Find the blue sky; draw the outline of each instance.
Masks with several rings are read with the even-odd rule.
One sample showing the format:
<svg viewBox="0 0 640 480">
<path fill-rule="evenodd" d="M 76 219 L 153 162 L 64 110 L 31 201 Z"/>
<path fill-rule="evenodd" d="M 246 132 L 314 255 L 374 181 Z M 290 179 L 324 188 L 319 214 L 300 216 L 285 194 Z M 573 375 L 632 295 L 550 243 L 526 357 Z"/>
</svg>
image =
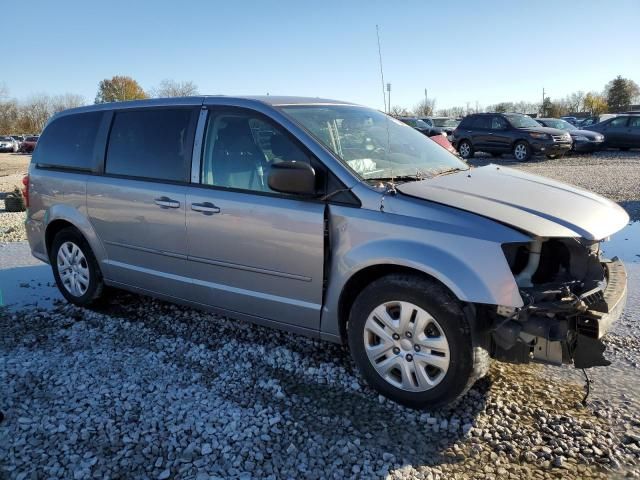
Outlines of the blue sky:
<svg viewBox="0 0 640 480">
<path fill-rule="evenodd" d="M 92 103 L 100 80 L 117 74 L 133 76 L 146 89 L 157 85 L 163 78 L 194 81 L 205 94 L 287 94 L 336 98 L 383 108 L 375 25 L 380 25 L 385 80 L 392 83 L 392 104 L 411 107 L 423 98 L 425 87 L 437 100 L 436 108 L 479 102 L 483 105 L 512 100 L 540 100 L 542 87 L 555 99 L 577 90 L 601 90 L 606 82 L 619 74 L 640 83 L 640 0 L 593 1 L 391 1 L 225 1 L 108 1 L 51 1 L 5 2 L 3 11 L 24 15 L 21 21 L 5 22 L 0 34 L 5 51 L 25 55 L 14 59 L 17 68 L 1 68 L 0 77 L 14 97 L 25 98 L 34 93 L 79 93 Z"/>
</svg>

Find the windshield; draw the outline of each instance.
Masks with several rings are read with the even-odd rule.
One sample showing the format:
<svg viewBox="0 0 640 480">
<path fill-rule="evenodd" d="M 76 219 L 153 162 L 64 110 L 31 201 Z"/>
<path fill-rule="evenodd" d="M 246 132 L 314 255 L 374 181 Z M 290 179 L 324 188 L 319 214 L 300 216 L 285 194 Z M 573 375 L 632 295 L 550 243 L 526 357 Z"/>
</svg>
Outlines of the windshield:
<svg viewBox="0 0 640 480">
<path fill-rule="evenodd" d="M 432 176 L 444 172 L 459 169 L 464 170 L 469 169 L 467 165 L 435 142 L 411 127 L 379 111 L 363 107 L 346 105 L 298 105 L 281 107 L 283 111 L 295 119 L 363 179 L 388 179 L 396 177 L 423 176 Z"/>
<path fill-rule="evenodd" d="M 37 142 L 38 138 L 39 137 L 29 137 L 25 139 L 27 140 L 25 141 L 30 142 Z"/>
<path fill-rule="evenodd" d="M 505 115 L 511 124 L 515 128 L 538 128 L 541 126 L 537 122 L 530 117 L 523 115 L 518 115 L 508 114 Z"/>
<path fill-rule="evenodd" d="M 578 129 L 575 126 L 564 120 L 558 119 L 552 119 L 550 120 L 544 120 L 544 125 L 548 127 L 564 130 L 569 131 Z"/>
<path fill-rule="evenodd" d="M 13 138 L 11 137 L 0 137 L 0 141 L 13 141 Z"/>
<path fill-rule="evenodd" d="M 451 127 L 455 128 L 459 125 L 460 121 L 454 119 L 448 118 L 434 118 L 433 121 L 434 125 L 438 127 Z"/>
</svg>

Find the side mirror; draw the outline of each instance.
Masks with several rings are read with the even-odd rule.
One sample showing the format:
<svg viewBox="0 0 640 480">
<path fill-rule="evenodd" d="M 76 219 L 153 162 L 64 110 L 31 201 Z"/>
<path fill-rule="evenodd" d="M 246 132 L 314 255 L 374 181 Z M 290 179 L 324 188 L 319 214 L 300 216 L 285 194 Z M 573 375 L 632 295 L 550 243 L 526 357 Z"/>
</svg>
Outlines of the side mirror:
<svg viewBox="0 0 640 480">
<path fill-rule="evenodd" d="M 268 179 L 268 185 L 270 189 L 278 192 L 285 193 L 308 196 L 312 196 L 316 194 L 315 187 L 315 171 L 309 164 L 301 161 L 285 161 L 271 164 Z"/>
</svg>

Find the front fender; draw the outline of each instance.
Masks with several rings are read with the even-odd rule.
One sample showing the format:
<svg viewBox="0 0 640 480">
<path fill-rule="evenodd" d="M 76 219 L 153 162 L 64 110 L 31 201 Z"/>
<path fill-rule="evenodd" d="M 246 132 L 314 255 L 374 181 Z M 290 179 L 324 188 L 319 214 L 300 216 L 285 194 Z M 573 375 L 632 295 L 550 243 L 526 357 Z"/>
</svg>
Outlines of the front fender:
<svg viewBox="0 0 640 480">
<path fill-rule="evenodd" d="M 435 206 L 430 219 L 409 217 L 367 210 L 332 208 L 331 223 L 331 258 L 328 270 L 329 274 L 321 325 L 322 333 L 329 337 L 340 334 L 339 315 L 340 297 L 345 286 L 353 276 L 369 267 L 384 265 L 406 267 L 422 272 L 435 278 L 449 288 L 456 297 L 465 302 L 519 307 L 524 304 L 502 249 L 502 242 L 521 241 L 529 237 L 487 219 L 441 206 Z"/>
</svg>

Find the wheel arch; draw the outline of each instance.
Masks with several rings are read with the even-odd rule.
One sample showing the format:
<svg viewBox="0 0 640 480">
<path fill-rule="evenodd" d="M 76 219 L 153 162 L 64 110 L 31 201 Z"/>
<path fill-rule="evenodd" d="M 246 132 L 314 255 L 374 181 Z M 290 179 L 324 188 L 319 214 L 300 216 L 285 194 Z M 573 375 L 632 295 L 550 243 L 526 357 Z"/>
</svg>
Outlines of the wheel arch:
<svg viewBox="0 0 640 480">
<path fill-rule="evenodd" d="M 62 204 L 58 204 L 48 210 L 45 217 L 47 219 L 44 232 L 45 245 L 47 258 L 49 258 L 51 246 L 56 234 L 62 229 L 70 227 L 74 228 L 82 235 L 89 245 L 100 266 L 106 257 L 106 252 L 92 225 L 86 216 L 73 206 Z"/>
<path fill-rule="evenodd" d="M 385 276 L 396 274 L 407 274 L 437 282 L 445 288 L 455 296 L 458 297 L 447 285 L 438 278 L 414 267 L 404 265 L 392 264 L 377 264 L 370 265 L 354 273 L 345 284 L 341 292 L 338 302 L 338 309 L 337 313 L 338 319 L 340 339 L 343 344 L 347 344 L 347 324 L 350 311 L 354 301 L 362 290 L 371 283 Z"/>
</svg>

